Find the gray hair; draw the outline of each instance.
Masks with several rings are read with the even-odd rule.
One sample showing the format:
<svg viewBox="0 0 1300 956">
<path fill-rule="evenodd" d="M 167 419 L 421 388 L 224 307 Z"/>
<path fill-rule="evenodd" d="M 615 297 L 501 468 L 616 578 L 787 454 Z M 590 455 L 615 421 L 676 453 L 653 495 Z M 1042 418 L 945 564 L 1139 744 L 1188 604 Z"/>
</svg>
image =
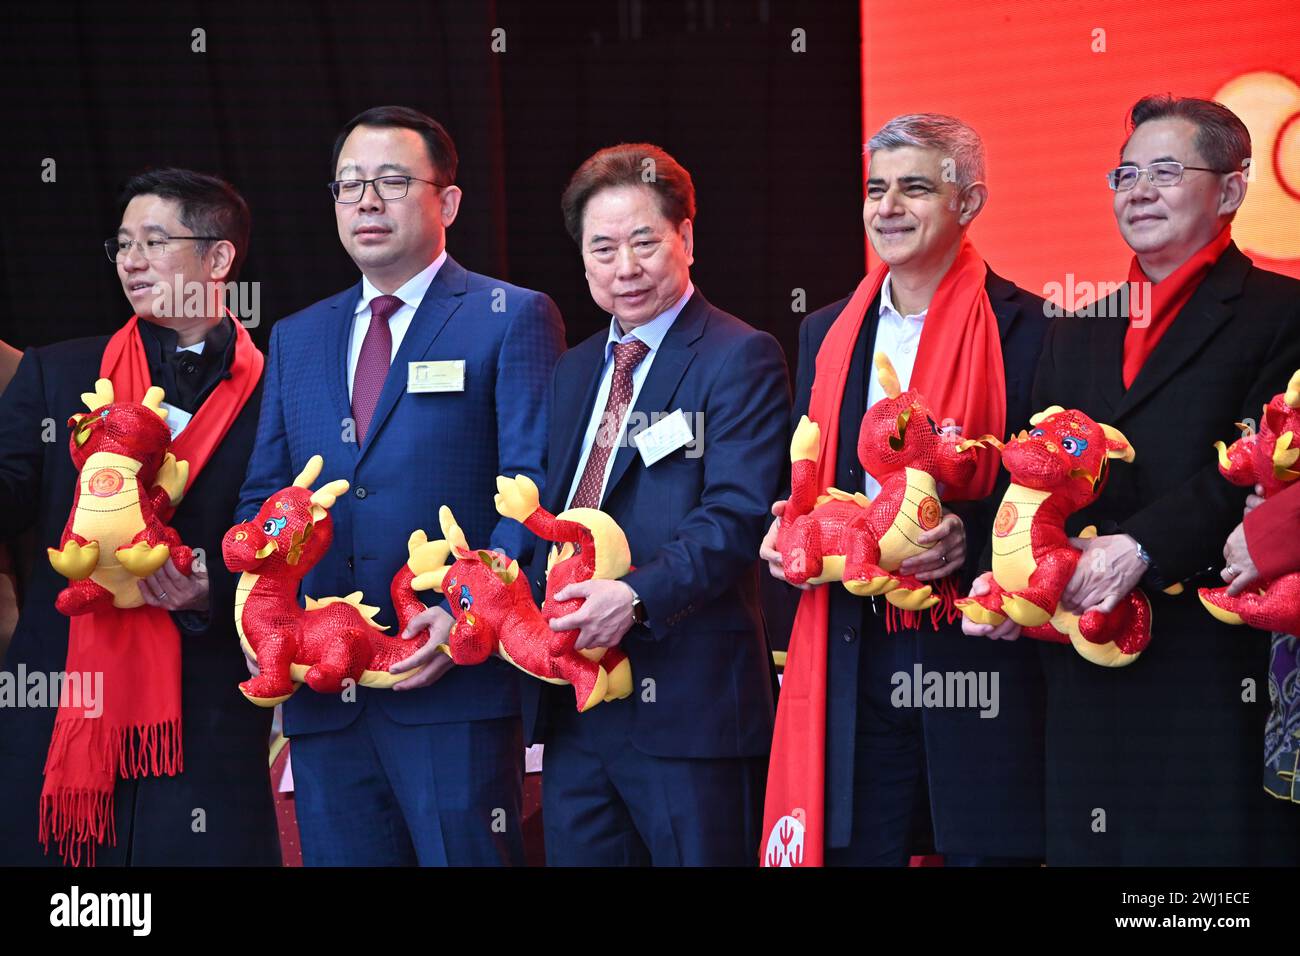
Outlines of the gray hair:
<svg viewBox="0 0 1300 956">
<path fill-rule="evenodd" d="M 867 141 L 866 150 L 870 153 L 880 150 L 890 150 L 909 146 L 937 150 L 947 159 L 952 159 L 955 170 L 957 187 L 961 189 L 975 182 L 985 180 L 985 157 L 983 143 L 974 129 L 952 116 L 935 113 L 918 113 L 897 116 L 887 122 Z"/>
</svg>

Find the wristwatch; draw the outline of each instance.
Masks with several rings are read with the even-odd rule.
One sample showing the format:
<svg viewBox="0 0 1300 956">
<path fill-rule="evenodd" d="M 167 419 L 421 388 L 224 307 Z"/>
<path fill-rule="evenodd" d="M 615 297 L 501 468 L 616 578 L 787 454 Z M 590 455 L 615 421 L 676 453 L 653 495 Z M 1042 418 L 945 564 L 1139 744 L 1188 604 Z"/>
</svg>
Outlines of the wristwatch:
<svg viewBox="0 0 1300 956">
<path fill-rule="evenodd" d="M 633 595 L 632 607 L 631 605 L 633 624 L 644 625 L 647 620 L 647 614 L 645 606 L 638 594 L 630 588 Z"/>
</svg>

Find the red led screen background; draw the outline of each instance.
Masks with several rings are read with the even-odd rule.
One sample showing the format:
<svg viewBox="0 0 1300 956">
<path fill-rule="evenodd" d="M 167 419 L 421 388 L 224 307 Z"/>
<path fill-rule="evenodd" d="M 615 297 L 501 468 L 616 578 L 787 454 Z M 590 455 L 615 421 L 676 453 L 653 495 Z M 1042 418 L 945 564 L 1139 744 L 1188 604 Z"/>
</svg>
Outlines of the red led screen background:
<svg viewBox="0 0 1300 956">
<path fill-rule="evenodd" d="M 1115 281 L 1125 277 L 1130 254 L 1117 232 L 1103 173 L 1117 163 L 1128 108 L 1143 94 L 1162 92 L 1218 99 L 1243 118 L 1251 133 L 1255 166 L 1245 202 L 1232 227 L 1236 243 L 1259 265 L 1300 278 L 1300 10 L 1292 2 L 1129 0 L 983 0 L 978 3 L 944 0 L 919 5 L 888 0 L 862 0 L 863 143 L 888 117 L 907 112 L 936 111 L 958 116 L 978 130 L 986 146 L 990 200 L 971 231 L 972 238 L 995 271 L 1042 295 L 1051 283 Z"/>
</svg>

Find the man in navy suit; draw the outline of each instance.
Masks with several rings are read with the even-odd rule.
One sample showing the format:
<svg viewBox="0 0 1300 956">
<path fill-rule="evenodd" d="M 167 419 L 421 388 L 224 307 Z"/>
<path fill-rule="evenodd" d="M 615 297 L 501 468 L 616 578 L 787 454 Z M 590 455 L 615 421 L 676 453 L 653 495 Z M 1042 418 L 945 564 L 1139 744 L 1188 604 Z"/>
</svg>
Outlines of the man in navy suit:
<svg viewBox="0 0 1300 956">
<path fill-rule="evenodd" d="M 935 845 L 951 865 L 1019 862 L 1043 857 L 1043 686 L 1036 654 L 1024 647 L 965 639 L 958 622 L 885 632 L 882 602 L 855 597 L 838 585 L 829 585 L 825 751 L 825 864 L 830 865 L 904 865 L 931 828 Z M 943 345 L 922 337 L 930 306 L 986 200 L 983 145 L 975 131 L 957 119 L 937 114 L 896 116 L 872 138 L 863 227 L 888 273 L 866 312 L 856 341 L 840 406 L 836 487 L 874 496 L 880 489 L 857 461 L 857 439 L 864 411 L 884 394 L 872 371 L 872 355 L 884 351 L 906 388 L 923 349 Z M 1048 326 L 1042 300 L 988 269 L 982 286 L 996 323 L 1004 373 L 1007 429 L 1017 430 L 1028 423 L 1032 377 Z M 947 502 L 942 522 L 918 538 L 930 551 L 904 562 L 900 569 L 937 587 L 944 576 L 967 573 L 989 541 L 993 511 L 1005 485 L 984 501 Z M 995 704 L 919 709 L 894 703 L 899 674 L 914 681 L 918 667 L 925 672 L 972 674 L 998 680 Z M 801 326 L 794 420 L 808 413 L 819 349 L 850 300 L 846 299 L 810 314 Z M 774 578 L 786 581 L 781 556 L 775 548 L 779 519 L 772 523 L 760 552 Z"/>
<path fill-rule="evenodd" d="M 611 316 L 610 325 L 563 356 L 555 370 L 549 400 L 551 424 L 544 506 L 554 513 L 573 507 L 601 507 L 627 534 L 634 569 L 622 579 L 581 582 L 557 592 L 557 600 L 586 599 L 578 611 L 551 622 L 554 630 L 580 629 L 577 648 L 620 647 L 631 659 L 633 694 L 577 714 L 571 690 L 532 681 L 525 684 L 525 718 L 532 740 L 544 740 L 543 813 L 548 864 L 558 865 L 751 865 L 756 859 L 765 766 L 774 715 L 772 666 L 759 605 L 754 557 L 783 464 L 789 393 L 784 355 L 774 339 L 711 305 L 692 284 L 694 189 L 688 172 L 657 145 L 625 144 L 597 152 L 578 168 L 562 197 L 566 226 L 579 245 L 592 297 Z M 545 555 L 538 554 L 532 576 L 540 594 Z"/>
<path fill-rule="evenodd" d="M 275 324 L 257 441 L 241 494 L 237 520 L 250 519 L 267 497 L 288 484 L 314 453 L 324 456 L 322 480 L 344 478 L 351 486 L 331 510 L 335 537 L 331 550 L 304 580 L 303 593 L 316 597 L 363 591 L 367 602 L 382 607 L 377 621 L 390 626 L 397 620 L 388 596 L 390 578 L 406 559 L 406 538 L 415 528 L 436 529 L 439 505 L 450 505 L 469 538 L 528 561 L 533 541 L 517 522 L 498 518 L 492 506 L 495 475 L 525 474 L 541 482 L 546 425 L 545 388 L 564 343 L 562 317 L 548 296 L 466 270 L 445 252 L 445 234 L 460 206 L 455 145 L 440 123 L 404 106 L 365 110 L 346 125 L 335 142 L 332 184 L 340 240 L 363 274 L 360 283 Z M 391 669 L 418 672 L 389 692 L 348 687 L 338 698 L 302 690 L 284 704 L 286 732 L 291 738 L 297 816 L 307 865 L 478 865 L 523 863 L 521 823 L 523 756 L 517 673 L 499 659 L 461 670 L 436 649 L 450 629 L 450 614 L 435 606 L 411 621 L 405 637 L 430 630 L 429 644 Z"/>
</svg>

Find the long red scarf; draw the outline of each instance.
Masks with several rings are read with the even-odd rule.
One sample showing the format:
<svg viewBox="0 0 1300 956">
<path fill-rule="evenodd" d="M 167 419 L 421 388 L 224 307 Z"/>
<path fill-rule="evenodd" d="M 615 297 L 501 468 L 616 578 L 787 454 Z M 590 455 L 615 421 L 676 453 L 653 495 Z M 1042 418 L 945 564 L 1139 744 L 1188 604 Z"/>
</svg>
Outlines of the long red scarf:
<svg viewBox="0 0 1300 956">
<path fill-rule="evenodd" d="M 1122 374 L 1125 389 L 1130 387 L 1149 356 L 1210 270 L 1231 243 L 1230 224 L 1166 278 L 1151 285 L 1149 311 L 1143 307 L 1146 298 L 1133 290 L 1132 283 L 1150 283 L 1135 255 L 1131 261 L 1128 279 L 1130 286 L 1130 320 L 1125 333 Z"/>
<path fill-rule="evenodd" d="M 114 609 L 70 618 L 66 674 L 101 675 L 102 711 L 94 717 L 81 706 L 73 706 L 65 681 L 47 758 L 40 807 L 39 838 L 48 853 L 49 840 L 54 839 L 65 862 L 78 866 L 84 850 L 87 863 L 93 865 L 95 846 L 107 838 L 115 844 L 113 793 L 117 778 L 180 773 L 183 768 L 181 721 L 181 652 L 179 634 L 168 611 L 147 604 L 133 609 Z M 189 462 L 188 490 L 241 411 L 261 377 L 264 359 L 244 328 L 235 321 L 236 344 L 229 377 L 218 384 L 170 447 L 177 460 Z M 112 380 L 115 400 L 140 402 L 152 382 L 135 315 L 110 338 L 100 364 L 100 376 Z"/>
<path fill-rule="evenodd" d="M 761 865 L 821 866 L 824 861 L 825 807 L 825 742 L 829 584 L 803 591 L 792 631 L 780 696 L 767 783 Z M 1006 435 L 1005 376 L 997 321 L 984 286 L 988 267 L 966 239 L 934 294 L 922 331 L 916 364 L 908 387 L 920 389 L 940 418 L 949 417 L 962 425 L 964 435 Z M 828 332 L 817 355 L 808 417 L 822 426 L 818 463 L 819 487 L 834 485 L 840 411 L 854 350 L 868 309 L 878 293 L 889 269 L 883 264 L 870 271 Z M 993 455 L 981 456 L 980 466 L 969 488 L 949 490 L 947 497 L 983 498 L 992 491 L 999 461 Z"/>
</svg>

